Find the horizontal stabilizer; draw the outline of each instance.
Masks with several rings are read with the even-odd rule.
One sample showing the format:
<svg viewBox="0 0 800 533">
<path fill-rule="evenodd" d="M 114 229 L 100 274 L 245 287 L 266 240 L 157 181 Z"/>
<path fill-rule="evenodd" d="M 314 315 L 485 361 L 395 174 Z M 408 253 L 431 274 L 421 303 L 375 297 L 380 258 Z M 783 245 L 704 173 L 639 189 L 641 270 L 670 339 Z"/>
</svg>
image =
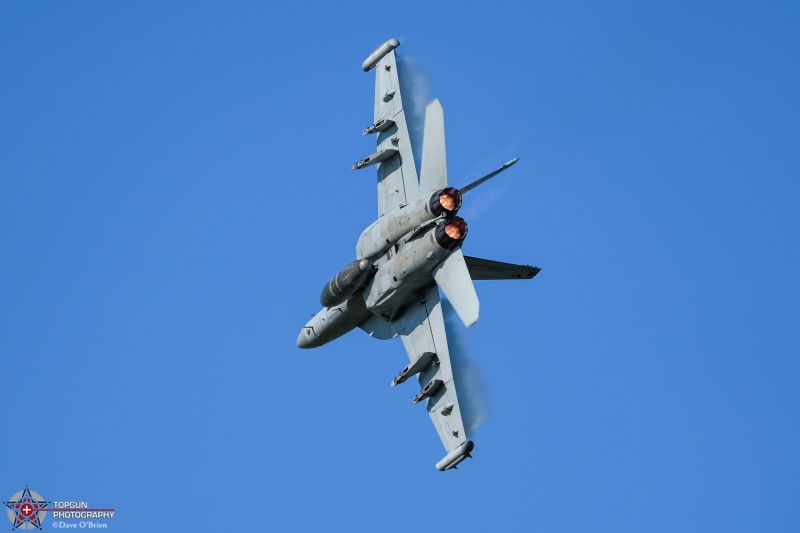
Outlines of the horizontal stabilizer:
<svg viewBox="0 0 800 533">
<path fill-rule="evenodd" d="M 521 265 L 490 260 L 466 256 L 464 258 L 470 275 L 473 280 L 494 280 L 517 279 L 531 279 L 540 272 L 540 268 L 527 265 Z"/>
</svg>

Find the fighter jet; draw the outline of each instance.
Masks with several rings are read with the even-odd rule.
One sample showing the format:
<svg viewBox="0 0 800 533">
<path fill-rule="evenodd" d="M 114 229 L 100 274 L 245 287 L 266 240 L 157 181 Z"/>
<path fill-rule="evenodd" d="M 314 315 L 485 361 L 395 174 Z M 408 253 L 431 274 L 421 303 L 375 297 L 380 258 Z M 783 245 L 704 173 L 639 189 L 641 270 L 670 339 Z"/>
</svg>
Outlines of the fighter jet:
<svg viewBox="0 0 800 533">
<path fill-rule="evenodd" d="M 376 70 L 374 121 L 362 134 L 377 136 L 377 151 L 353 164 L 354 171 L 375 165 L 377 169 L 378 219 L 364 230 L 356 245 L 356 258 L 324 286 L 320 298 L 323 308 L 301 329 L 296 346 L 303 348 L 319 347 L 358 327 L 377 339 L 401 338 L 411 362 L 390 382 L 393 387 L 416 375 L 421 387 L 411 403 L 423 402 L 447 453 L 435 466 L 440 471 L 451 470 L 468 457 L 475 446 L 464 426 L 447 340 L 439 290 L 444 294 L 467 329 L 478 321 L 479 302 L 472 280 L 531 279 L 539 272 L 540 268 L 463 256 L 462 247 L 468 232 L 467 222 L 457 215 L 465 194 L 515 163 L 513 159 L 486 176 L 459 189 L 449 186 L 446 163 L 443 110 L 438 100 L 431 101 L 426 107 L 420 172 L 418 176 L 412 151 L 401 92 L 395 50 L 400 45 L 396 39 L 390 39 L 374 50 L 362 64 L 363 71 Z"/>
</svg>

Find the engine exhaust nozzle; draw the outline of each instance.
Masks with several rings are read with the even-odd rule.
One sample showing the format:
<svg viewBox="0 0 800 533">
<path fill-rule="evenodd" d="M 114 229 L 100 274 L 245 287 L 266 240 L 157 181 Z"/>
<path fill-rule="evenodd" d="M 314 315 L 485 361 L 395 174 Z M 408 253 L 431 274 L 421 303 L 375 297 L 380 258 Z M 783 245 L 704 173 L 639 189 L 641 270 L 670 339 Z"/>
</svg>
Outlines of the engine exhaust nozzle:
<svg viewBox="0 0 800 533">
<path fill-rule="evenodd" d="M 432 212 L 437 216 L 445 212 L 449 216 L 454 215 L 460 208 L 462 204 L 462 195 L 458 190 L 452 187 L 448 187 L 437 192 L 432 195 L 429 204 Z"/>
<path fill-rule="evenodd" d="M 455 217 L 454 218 L 444 222 L 437 227 L 435 231 L 435 239 L 439 245 L 446 249 L 453 249 L 460 244 L 465 238 L 468 232 L 468 227 L 466 222 L 463 218 Z"/>
</svg>

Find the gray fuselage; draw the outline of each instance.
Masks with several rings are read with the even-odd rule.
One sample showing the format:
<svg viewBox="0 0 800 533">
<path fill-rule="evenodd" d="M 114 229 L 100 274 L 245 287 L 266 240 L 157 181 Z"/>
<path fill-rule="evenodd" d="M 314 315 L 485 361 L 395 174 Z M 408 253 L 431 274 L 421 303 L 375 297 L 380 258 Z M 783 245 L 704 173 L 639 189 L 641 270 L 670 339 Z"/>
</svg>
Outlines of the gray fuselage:
<svg viewBox="0 0 800 533">
<path fill-rule="evenodd" d="M 452 224 L 452 220 L 440 219 L 431 222 L 428 227 L 419 228 L 409 232 L 392 245 L 372 263 L 377 270 L 363 287 L 357 290 L 345 301 L 335 306 L 323 308 L 305 325 L 297 339 L 297 346 L 301 348 L 314 348 L 330 342 L 357 327 L 374 314 L 388 322 L 396 317 L 415 296 L 420 289 L 432 283 L 434 270 L 443 261 L 461 244 L 466 233 L 465 226 L 458 238 L 450 238 L 444 229 Z"/>
</svg>

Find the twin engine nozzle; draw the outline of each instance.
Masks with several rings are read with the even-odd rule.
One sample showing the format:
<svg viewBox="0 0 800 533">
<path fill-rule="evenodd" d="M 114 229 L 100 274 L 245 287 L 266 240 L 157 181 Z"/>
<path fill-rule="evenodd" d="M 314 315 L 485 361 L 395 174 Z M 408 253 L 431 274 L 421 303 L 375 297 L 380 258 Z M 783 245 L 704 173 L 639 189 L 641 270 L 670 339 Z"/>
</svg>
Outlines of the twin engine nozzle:
<svg viewBox="0 0 800 533">
<path fill-rule="evenodd" d="M 369 259 L 373 261 L 410 232 L 423 227 L 427 227 L 438 217 L 443 216 L 448 219 L 454 216 L 462 205 L 462 193 L 455 188 L 447 187 L 425 196 L 420 197 L 412 203 L 382 216 L 365 230 L 359 238 L 356 248 L 357 257 Z"/>
<path fill-rule="evenodd" d="M 352 262 L 346 266 L 324 286 L 320 296 L 320 302 L 323 306 L 328 308 L 336 306 L 345 301 L 366 283 L 370 277 L 376 270 L 371 261 L 363 258 Z M 466 222 L 462 217 L 455 216 L 439 223 L 433 232 L 435 241 L 443 248 L 447 250 L 453 250 L 462 243 L 468 232 L 468 227 Z M 460 201 L 460 195 L 442 199 L 446 202 L 451 199 Z M 446 196 L 443 191 L 441 196 Z M 454 203 L 448 205 L 458 205 Z"/>
<path fill-rule="evenodd" d="M 439 225 L 435 232 L 435 238 L 438 244 L 446 249 L 453 249 L 464 240 L 467 234 L 468 228 L 466 223 L 463 218 L 454 216 L 460 208 L 462 204 L 462 194 L 456 189 L 452 187 L 449 187 L 437 192 L 432 196 L 429 204 L 434 214 L 437 215 L 445 214 L 448 218 L 444 223 Z"/>
<path fill-rule="evenodd" d="M 438 216 L 445 212 L 449 216 L 455 215 L 462 205 L 462 195 L 458 190 L 452 187 L 448 187 L 433 194 L 430 200 L 429 205 L 433 213 Z"/>
<path fill-rule="evenodd" d="M 456 215 L 462 204 L 462 193 L 453 187 L 447 187 L 432 194 L 427 203 L 421 198 L 411 206 L 406 207 L 378 220 L 362 234 L 357 245 L 357 253 L 360 259 L 349 264 L 325 286 L 320 296 L 321 305 L 329 308 L 341 304 L 366 283 L 374 269 L 371 261 L 383 253 L 394 243 L 418 226 L 425 226 L 441 215 L 445 217 L 444 222 L 439 222 L 434 233 L 436 242 L 445 249 L 451 250 L 458 246 L 467 235 L 467 223 Z"/>
<path fill-rule="evenodd" d="M 468 225 L 464 219 L 456 216 L 437 226 L 435 233 L 435 239 L 439 245 L 446 249 L 451 250 L 457 247 L 465 238 L 468 232 Z"/>
</svg>

